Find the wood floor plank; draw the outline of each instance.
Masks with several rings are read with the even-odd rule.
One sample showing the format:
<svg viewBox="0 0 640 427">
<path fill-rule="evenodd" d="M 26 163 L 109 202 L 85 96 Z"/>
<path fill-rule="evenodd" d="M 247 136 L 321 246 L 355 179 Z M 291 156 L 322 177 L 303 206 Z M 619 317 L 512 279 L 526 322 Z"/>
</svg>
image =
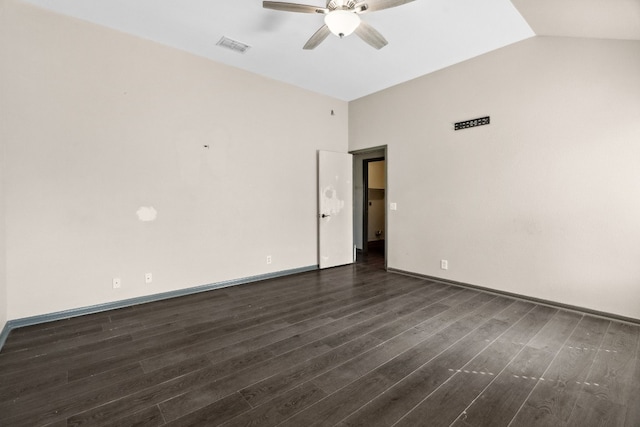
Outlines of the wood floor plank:
<svg viewBox="0 0 640 427">
<path fill-rule="evenodd" d="M 334 340 L 344 334 L 338 331 L 338 333 L 280 355 L 261 364 L 259 372 L 253 369 L 241 371 L 213 383 L 208 383 L 193 389 L 182 395 L 161 404 L 161 409 L 166 418 L 170 420 L 180 417 L 187 413 L 198 409 L 207 402 L 214 402 L 232 391 L 240 389 L 269 377 L 275 372 L 283 371 L 293 365 L 304 362 L 318 355 L 330 352 L 342 339 Z M 374 337 L 361 337 L 369 346 L 376 345 L 380 342 Z"/>
<path fill-rule="evenodd" d="M 183 296 L 14 330 L 0 353 L 0 425 L 13 427 L 120 426 L 280 425 L 285 426 L 333 425 L 458 426 L 618 425 L 632 427 L 640 426 L 640 325 L 618 322 L 406 275 L 385 272 L 384 258 L 372 251 L 363 262 Z"/>
<path fill-rule="evenodd" d="M 26 408 L 37 408 L 42 409 L 42 402 L 48 402 L 55 398 L 59 402 L 63 401 L 66 396 L 82 396 L 90 394 L 105 387 L 132 379 L 143 373 L 139 364 L 133 364 L 129 366 L 97 375 L 91 378 L 71 383 L 67 382 L 59 385 L 52 385 L 47 387 L 31 388 L 0 403 L 0 413 L 9 413 L 13 411 L 17 413 Z M 17 381 L 10 384 L 15 384 L 20 385 L 23 381 Z"/>
<path fill-rule="evenodd" d="M 219 425 L 251 409 L 250 405 L 242 398 L 239 394 L 235 393 L 175 420 L 166 424 L 167 427 L 189 427 L 212 426 Z"/>
<path fill-rule="evenodd" d="M 399 427 L 410 427 L 415 426 L 428 419 L 430 426 L 449 426 L 480 394 L 493 380 L 513 359 L 531 338 L 542 329 L 557 310 L 541 306 L 535 306 L 521 319 L 468 363 L 462 366 L 446 368 L 453 374 L 450 379 L 432 393 L 425 396 L 421 402 L 405 414 L 395 425 Z"/>
<path fill-rule="evenodd" d="M 599 425 L 624 425 L 628 407 L 640 407 L 640 399 L 635 392 L 640 381 L 637 371 L 637 350 L 640 337 L 640 328 L 630 325 L 617 322 L 612 322 L 601 346 L 598 350 L 593 363 L 593 367 L 586 380 L 582 382 L 580 395 L 567 425 L 578 425 L 586 423 L 593 423 Z M 640 425 L 640 419 L 633 420 Z"/>
<path fill-rule="evenodd" d="M 26 350 L 30 350 L 36 347 L 53 345 L 54 343 L 76 341 L 88 335 L 103 332 L 101 324 L 88 324 L 78 328 L 68 329 L 54 333 L 35 336 L 31 337 L 23 335 L 23 339 L 10 340 L 2 349 L 2 355 L 3 357 L 10 353 L 17 351 L 21 352 L 21 356 L 24 356 Z"/>
<path fill-rule="evenodd" d="M 79 334 L 54 340 L 45 341 L 33 345 L 31 344 L 19 353 L 7 354 L 3 361 L 8 361 L 14 356 L 21 360 L 32 357 L 41 357 L 45 355 L 49 356 L 52 361 L 56 355 L 60 356 L 64 354 L 76 354 L 80 351 L 88 351 L 96 342 L 100 342 L 108 340 L 115 344 L 118 340 L 130 342 L 136 339 L 131 333 L 120 330 L 111 330 L 105 331 L 99 324 L 97 329 L 84 334 Z M 169 328 L 164 328 L 160 333 L 165 333 Z"/>
<path fill-rule="evenodd" d="M 44 335 L 54 335 L 71 331 L 79 330 L 109 321 L 109 313 L 97 313 L 54 321 L 27 326 L 22 327 L 11 331 L 11 341 L 31 340 Z M 8 339 L 5 345 L 10 344 Z"/>
<path fill-rule="evenodd" d="M 475 306 L 470 315 L 468 310 L 463 311 L 468 315 L 416 345 L 388 362 L 368 373 L 322 400 L 308 409 L 287 420 L 283 425 L 295 426 L 300 425 L 332 425 L 339 422 L 385 391 L 419 367 L 447 349 L 450 345 L 466 335 L 478 326 L 478 322 L 504 308 L 503 300 L 498 304 L 491 304 L 498 298 L 484 294 L 480 294 L 468 302 L 475 302 Z"/>
<path fill-rule="evenodd" d="M 226 289 L 215 292 L 206 292 L 198 294 L 187 295 L 174 298 L 166 299 L 112 310 L 108 312 L 110 323 L 114 323 L 120 320 L 133 319 L 135 322 L 146 319 L 148 315 L 163 315 L 167 310 L 172 312 L 183 306 L 187 305 L 198 308 L 205 305 L 216 306 L 221 303 L 229 302 L 230 294 Z"/>
<path fill-rule="evenodd" d="M 362 335 L 319 356 L 310 359 L 299 364 L 286 369 L 275 375 L 253 384 L 240 390 L 241 395 L 254 407 L 272 399 L 282 393 L 326 371 L 339 364 L 344 360 L 348 360 L 380 344 L 380 340 L 370 335 Z"/>
<path fill-rule="evenodd" d="M 453 376 L 458 368 L 465 365 L 487 347 L 525 314 L 519 308 L 519 303 L 514 310 L 510 311 L 511 315 L 499 320 L 494 316 L 485 322 L 479 322 L 480 326 L 461 338 L 440 354 L 422 365 L 354 413 L 341 422 L 340 426 L 383 426 L 392 425 L 423 400 L 428 395 Z M 504 298 L 493 302 L 497 308 L 504 307 L 498 314 L 508 310 L 510 306 L 515 305 L 515 301 Z"/>
<path fill-rule="evenodd" d="M 158 407 L 156 405 L 127 416 L 115 421 L 110 422 L 110 427 L 132 427 L 136 426 L 153 427 L 165 425 L 165 422 Z M 68 424 L 66 422 L 64 426 L 72 426 L 77 425 L 72 422 Z"/>
<path fill-rule="evenodd" d="M 559 311 L 519 353 L 509 365 L 501 372 L 495 378 L 491 383 L 467 409 L 462 413 L 453 426 L 507 426 L 520 409 L 538 380 L 545 372 L 565 342 L 574 331 L 582 316 L 571 312 Z"/>
<path fill-rule="evenodd" d="M 255 309 L 256 296 L 259 296 L 261 302 L 265 305 L 284 300 L 283 296 L 273 291 L 268 292 L 256 290 L 255 296 L 247 295 L 235 297 L 229 296 L 227 291 L 224 298 L 212 298 L 222 290 L 217 290 L 176 298 L 175 304 L 167 306 L 170 299 L 141 305 L 139 310 L 136 305 L 124 315 L 114 314 L 110 316 L 110 322 L 102 324 L 104 329 L 110 329 L 136 327 L 149 324 L 153 325 L 168 321 L 176 321 L 176 319 L 194 319 L 192 323 L 198 323 L 198 319 L 213 319 L 227 316 L 231 313 L 238 312 L 243 312 Z M 302 286 L 299 291 L 288 291 L 284 299 L 299 297 L 307 286 Z M 187 313 L 184 309 L 185 305 L 191 308 Z M 144 307 L 145 311 L 141 312 Z"/>
<path fill-rule="evenodd" d="M 140 360 L 152 355 L 169 351 L 177 346 L 187 346 L 204 339 L 214 339 L 256 325 L 263 325 L 272 320 L 276 320 L 294 313 L 306 310 L 318 310 L 324 305 L 329 306 L 334 300 L 330 298 L 322 298 L 289 306 L 278 305 L 278 309 L 267 314 L 261 313 L 253 313 L 237 316 L 232 316 L 226 321 L 221 321 L 216 328 L 204 330 L 192 335 L 186 334 L 180 334 L 174 337 L 175 333 L 156 336 L 140 342 L 136 346 L 112 348 L 97 355 L 92 355 L 87 364 L 76 360 L 74 365 L 81 365 L 70 370 L 70 379 L 76 379 L 89 376 L 101 372 L 105 369 L 129 364 L 133 360 Z"/>
<path fill-rule="evenodd" d="M 387 340 L 416 326 L 426 320 L 425 311 L 431 311 L 429 307 L 434 303 L 439 302 L 460 292 L 460 289 L 450 288 L 439 291 L 435 294 L 426 302 L 430 303 L 420 310 L 411 312 L 395 321 L 377 329 L 373 334 L 381 340 Z"/>
<path fill-rule="evenodd" d="M 32 360 L 41 363 L 46 362 L 49 367 L 58 361 L 66 361 L 75 354 L 80 354 L 91 353 L 97 350 L 110 346 L 127 345 L 133 341 L 132 336 L 126 335 L 120 335 L 105 337 L 96 341 L 91 341 L 75 346 L 58 348 L 54 346 L 50 349 L 46 347 L 38 347 L 38 351 L 32 352 L 27 349 L 23 352 L 19 352 L 9 353 L 0 358 L 0 375 L 9 371 L 15 372 L 21 369 L 31 369 L 31 365 L 24 362 Z"/>
<path fill-rule="evenodd" d="M 41 389 L 53 388 L 62 386 L 68 384 L 68 374 L 65 370 L 61 372 L 55 372 L 45 375 L 24 376 L 12 377 L 11 373 L 0 377 L 0 402 L 5 402 L 11 400 L 15 400 L 26 395 L 33 393 Z"/>
<path fill-rule="evenodd" d="M 204 309 L 207 313 L 208 322 L 216 321 L 215 326 L 220 326 L 221 322 L 226 320 L 235 318 L 239 315 L 251 317 L 261 311 L 264 311 L 274 307 L 292 304 L 296 301 L 300 301 L 307 302 L 310 298 L 308 294 L 304 294 L 300 289 L 293 292 L 288 292 L 284 296 L 281 294 L 277 294 L 265 296 L 265 292 L 256 292 L 256 295 L 242 296 L 240 304 L 233 298 L 222 307 L 214 306 Z M 201 317 L 201 310 L 196 310 L 196 318 L 191 317 L 192 310 L 186 313 L 178 308 L 176 313 L 171 312 L 171 318 L 164 317 L 165 312 L 162 315 L 164 319 L 174 320 L 174 314 L 179 314 L 181 319 L 185 319 L 193 327 L 202 324 Z M 328 293 L 340 291 L 339 287 L 334 285 L 328 289 L 323 288 L 325 297 Z M 117 321 L 113 321 L 111 325 L 117 324 Z M 211 308 L 216 308 L 212 313 Z M 152 310 L 151 315 L 156 314 Z M 259 304 L 255 303 L 259 300 Z"/>
<path fill-rule="evenodd" d="M 327 395 L 318 387 L 311 383 L 307 383 L 293 389 L 275 398 L 267 404 L 260 405 L 238 416 L 223 424 L 224 427 L 258 426 L 265 427 L 269 427 L 274 426 L 323 398 Z"/>
<path fill-rule="evenodd" d="M 624 427 L 630 427 L 640 425 L 640 404 L 637 404 L 637 397 L 640 396 L 640 340 L 639 340 L 636 351 L 635 362 L 635 368 L 629 381 L 631 385 L 630 390 L 630 400 L 626 405 L 626 411 L 624 419 Z M 578 412 L 576 418 L 581 417 Z"/>
<path fill-rule="evenodd" d="M 27 399 L 15 403 L 0 406 L 0 424 L 5 423 L 12 426 L 32 426 L 56 421 L 62 418 L 71 418 L 89 411 L 92 415 L 91 423 L 96 424 L 98 420 L 108 419 L 109 414 L 105 414 L 104 409 L 107 403 L 121 400 L 137 391 L 168 382 L 172 379 L 181 378 L 187 373 L 200 371 L 211 363 L 205 358 L 200 358 L 183 364 L 175 365 L 155 373 L 138 375 L 116 383 L 94 388 L 90 392 L 80 389 L 72 388 L 66 393 L 60 393 L 60 390 L 52 390 L 47 397 L 39 395 L 40 399 Z M 125 414 L 119 414 L 118 419 Z"/>
<path fill-rule="evenodd" d="M 335 339 L 335 334 L 322 340 L 303 347 L 293 349 L 279 358 L 270 358 L 271 353 L 264 353 L 265 350 L 269 351 L 268 347 L 257 351 L 259 357 L 255 357 L 250 353 L 244 353 L 234 358 L 169 382 L 172 384 L 163 384 L 137 393 L 124 399 L 112 402 L 94 411 L 102 414 L 107 413 L 112 417 L 128 410 L 139 401 L 143 401 L 147 404 L 161 402 L 168 399 L 169 395 L 188 388 L 213 386 L 215 390 L 209 395 L 213 396 L 209 402 L 212 403 L 257 378 L 252 369 L 252 362 L 265 362 L 260 364 L 267 373 L 279 369 L 278 366 L 288 366 L 311 357 L 316 353 L 331 350 L 332 346 L 331 341 Z M 173 408 L 175 401 L 171 400 L 162 404 L 167 419 L 172 420 L 177 417 L 182 416 L 191 410 L 195 410 L 196 406 L 187 406 L 188 410 L 180 412 L 176 410 L 176 416 L 172 410 L 165 407 Z M 196 394 L 197 408 L 207 404 L 203 395 Z M 234 372 L 234 368 L 246 368 L 226 379 L 227 374 Z M 82 416 L 92 419 L 95 423 L 95 416 L 90 411 Z"/>
<path fill-rule="evenodd" d="M 131 338 L 127 336 L 116 337 L 57 352 L 50 354 L 46 354 L 39 357 L 29 357 L 22 360 L 13 360 L 5 365 L 0 366 L 0 380 L 7 381 L 9 376 L 14 382 L 22 382 L 29 383 L 34 378 L 39 377 L 43 378 L 51 375 L 64 374 L 68 375 L 68 369 L 75 357 L 72 355 L 79 354 L 89 359 L 111 345 L 115 346 L 131 343 Z"/>
<path fill-rule="evenodd" d="M 583 317 L 575 330 L 545 373 L 543 378 L 538 380 L 534 389 L 522 407 L 512 421 L 517 425 L 525 423 L 538 426 L 550 426 L 566 424 L 586 380 L 594 360 L 594 355 L 599 349 L 610 322 L 602 319 L 590 317 Z"/>
<path fill-rule="evenodd" d="M 237 334 L 232 334 L 212 339 L 201 339 L 196 344 L 189 346 L 181 346 L 179 349 L 153 356 L 141 361 L 145 371 L 150 372 L 161 367 L 198 355 L 207 354 L 214 361 L 220 360 L 232 351 L 252 351 L 260 346 L 271 345 L 270 350 L 277 354 L 283 351 L 275 347 L 275 342 L 280 342 L 287 352 L 290 345 L 282 340 L 292 337 L 303 345 L 305 338 L 307 343 L 319 338 L 326 330 L 326 334 L 335 332 L 335 327 L 342 329 L 340 325 L 345 319 L 348 325 L 358 321 L 358 317 L 363 315 L 367 316 L 366 309 L 372 309 L 394 300 L 395 296 L 403 296 L 403 289 L 401 282 L 395 291 L 386 293 L 363 294 L 357 297 L 343 299 L 339 302 L 323 307 L 315 307 L 295 315 L 282 318 L 284 323 L 273 323 L 274 328 L 270 328 L 270 323 L 263 323 L 254 327 L 242 330 Z M 344 319 L 346 314 L 354 314 L 350 318 Z M 338 322 L 331 322 L 332 319 L 341 320 Z"/>
<path fill-rule="evenodd" d="M 314 382 L 326 391 L 332 393 L 388 362 L 431 336 L 460 318 L 478 304 L 478 293 L 474 291 L 464 291 L 455 294 L 432 305 L 421 311 L 423 321 L 411 328 L 395 336 L 390 337 L 385 327 L 381 328 L 384 332 L 379 335 L 377 330 L 371 333 L 381 339 L 388 338 L 385 342 L 375 349 L 351 360 L 318 377 L 314 378 Z"/>
</svg>

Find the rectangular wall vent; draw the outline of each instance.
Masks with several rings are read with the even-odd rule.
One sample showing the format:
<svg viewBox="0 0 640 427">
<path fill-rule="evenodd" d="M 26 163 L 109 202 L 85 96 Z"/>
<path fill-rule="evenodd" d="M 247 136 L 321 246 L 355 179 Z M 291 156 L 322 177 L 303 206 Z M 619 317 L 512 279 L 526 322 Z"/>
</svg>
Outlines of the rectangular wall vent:
<svg viewBox="0 0 640 427">
<path fill-rule="evenodd" d="M 490 124 L 490 115 L 485 117 L 455 123 L 454 128 L 454 130 L 458 130 L 465 129 L 473 127 L 481 126 Z"/>
<path fill-rule="evenodd" d="M 251 46 L 241 42 L 223 36 L 217 43 L 217 45 L 237 52 L 244 54 Z"/>
</svg>

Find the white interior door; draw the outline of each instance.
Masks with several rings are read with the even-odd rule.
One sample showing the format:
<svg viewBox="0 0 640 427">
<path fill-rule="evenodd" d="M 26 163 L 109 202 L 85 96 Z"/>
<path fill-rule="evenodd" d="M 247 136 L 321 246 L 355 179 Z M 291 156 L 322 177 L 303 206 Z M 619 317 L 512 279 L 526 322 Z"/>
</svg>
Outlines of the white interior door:
<svg viewBox="0 0 640 427">
<path fill-rule="evenodd" d="M 354 259 L 353 230 L 353 193 L 352 172 L 353 162 L 351 154 L 322 151 L 319 151 L 318 159 L 319 207 L 319 268 L 325 268 L 353 263 Z"/>
</svg>

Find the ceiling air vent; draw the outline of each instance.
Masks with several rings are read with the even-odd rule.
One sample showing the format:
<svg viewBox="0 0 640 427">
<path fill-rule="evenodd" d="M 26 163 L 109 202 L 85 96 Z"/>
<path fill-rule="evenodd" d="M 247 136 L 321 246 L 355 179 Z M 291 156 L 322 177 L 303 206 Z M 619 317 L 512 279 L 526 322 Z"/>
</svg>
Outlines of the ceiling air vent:
<svg viewBox="0 0 640 427">
<path fill-rule="evenodd" d="M 244 54 L 250 47 L 250 46 L 241 42 L 223 36 L 217 43 L 217 45 L 234 51 L 240 53 Z"/>
</svg>

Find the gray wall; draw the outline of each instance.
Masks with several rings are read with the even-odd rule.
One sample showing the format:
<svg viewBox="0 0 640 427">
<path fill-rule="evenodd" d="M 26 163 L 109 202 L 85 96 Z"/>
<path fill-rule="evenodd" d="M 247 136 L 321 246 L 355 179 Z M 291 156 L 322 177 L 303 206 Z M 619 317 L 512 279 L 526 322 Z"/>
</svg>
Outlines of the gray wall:
<svg viewBox="0 0 640 427">
<path fill-rule="evenodd" d="M 388 144 L 388 202 L 397 202 L 397 211 L 388 212 L 388 267 L 479 285 L 640 319 L 640 103 L 640 42 L 546 37 L 535 37 L 350 103 L 350 151 Z M 453 122 L 491 115 L 491 125 L 454 132 Z M 440 270 L 440 259 L 449 260 L 449 270 Z"/>
<path fill-rule="evenodd" d="M 317 149 L 347 152 L 348 110 L 347 103 L 280 83 L 108 29 L 43 11 L 16 1 L 7 1 L 3 33 L 12 43 L 3 47 L 10 84 L 2 103 L 11 107 L 3 140 L 6 144 L 5 175 L 8 316 L 9 320 L 317 264 L 316 169 Z M 112 289 L 113 277 L 122 278 L 122 289 Z M 153 284 L 144 284 L 144 273 L 153 272 Z M 273 262 L 267 266 L 266 256 L 271 255 Z"/>
</svg>

